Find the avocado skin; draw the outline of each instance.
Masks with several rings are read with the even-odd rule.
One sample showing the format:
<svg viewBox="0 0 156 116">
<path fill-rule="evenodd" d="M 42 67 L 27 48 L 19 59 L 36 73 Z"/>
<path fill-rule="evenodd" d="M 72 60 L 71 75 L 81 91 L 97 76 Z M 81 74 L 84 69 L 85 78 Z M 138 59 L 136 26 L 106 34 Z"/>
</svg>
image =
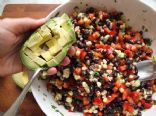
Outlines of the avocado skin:
<svg viewBox="0 0 156 116">
<path fill-rule="evenodd" d="M 37 68 L 44 67 L 51 67 L 59 65 L 66 55 L 69 49 L 76 40 L 76 36 L 74 31 L 74 27 L 72 23 L 70 18 L 65 14 L 64 13 L 61 17 L 57 17 L 50 19 L 50 20 L 35 31 L 34 32 L 24 44 L 21 50 L 20 49 L 20 54 L 21 60 L 26 67 L 32 70 L 36 70 Z M 46 52 L 45 48 L 41 48 L 41 45 L 46 43 L 47 48 L 49 49 Z M 29 50 L 29 54 L 28 52 Z"/>
</svg>

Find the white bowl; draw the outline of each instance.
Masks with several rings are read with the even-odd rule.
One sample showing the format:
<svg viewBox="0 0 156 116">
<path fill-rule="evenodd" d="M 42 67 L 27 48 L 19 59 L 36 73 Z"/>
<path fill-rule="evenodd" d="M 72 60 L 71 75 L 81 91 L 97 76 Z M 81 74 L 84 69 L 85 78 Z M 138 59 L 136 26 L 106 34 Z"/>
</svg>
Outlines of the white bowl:
<svg viewBox="0 0 156 116">
<path fill-rule="evenodd" d="M 146 29 L 148 29 L 148 32 L 145 33 L 145 37 L 149 37 L 153 39 L 156 37 L 156 22 L 155 24 L 156 18 L 156 11 L 153 9 L 149 7 L 140 1 L 138 0 L 70 0 L 69 2 L 62 5 L 61 5 L 53 11 L 47 16 L 48 19 L 58 14 L 59 15 L 64 14 L 62 13 L 72 14 L 74 6 L 78 6 L 81 11 L 83 11 L 85 10 L 87 6 L 92 6 L 96 8 L 101 10 L 106 8 L 108 11 L 111 10 L 115 10 L 124 12 L 126 19 L 129 19 L 128 23 L 136 30 L 141 30 L 143 26 Z M 41 80 L 36 79 L 32 86 L 32 92 L 37 102 L 44 113 L 49 116 L 80 116 L 84 115 L 82 113 L 72 112 L 68 112 L 63 106 L 59 106 L 54 100 L 51 93 L 47 91 L 46 84 L 46 82 Z M 153 106 L 151 109 L 143 112 L 143 116 L 155 116 L 156 112 L 156 106 Z M 154 41 L 153 40 L 152 47 L 154 51 L 154 56 L 156 53 L 156 42 Z M 155 100 L 156 98 L 156 97 L 154 98 Z"/>
</svg>

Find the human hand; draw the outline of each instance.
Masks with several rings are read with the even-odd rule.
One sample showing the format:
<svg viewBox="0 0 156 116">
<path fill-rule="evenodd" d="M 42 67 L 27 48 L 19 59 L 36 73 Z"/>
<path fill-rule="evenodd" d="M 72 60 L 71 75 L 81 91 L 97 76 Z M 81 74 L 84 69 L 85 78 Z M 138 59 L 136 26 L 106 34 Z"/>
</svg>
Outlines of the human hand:
<svg viewBox="0 0 156 116">
<path fill-rule="evenodd" d="M 0 76 L 6 76 L 15 73 L 25 70 L 25 68 L 20 59 L 20 56 L 19 51 L 24 41 L 29 37 L 30 33 L 33 29 L 35 29 L 45 23 L 47 21 L 44 19 L 39 19 L 23 18 L 13 19 L 8 18 L 0 20 Z M 51 75 L 55 74 L 57 71 L 57 69 L 53 67 L 48 70 L 48 74 Z M 62 66 L 69 64 L 70 61 L 68 57 L 65 57 L 61 64 Z M 74 49 L 72 47 L 69 51 L 70 55 L 74 53 Z"/>
</svg>

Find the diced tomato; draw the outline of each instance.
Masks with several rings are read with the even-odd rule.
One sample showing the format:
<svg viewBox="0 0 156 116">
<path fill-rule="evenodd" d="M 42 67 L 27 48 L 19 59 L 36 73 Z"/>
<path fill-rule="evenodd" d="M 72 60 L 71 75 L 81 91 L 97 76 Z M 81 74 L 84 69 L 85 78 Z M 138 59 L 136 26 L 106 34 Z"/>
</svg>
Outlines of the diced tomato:
<svg viewBox="0 0 156 116">
<path fill-rule="evenodd" d="M 88 105 L 89 103 L 89 99 L 88 101 L 87 97 L 83 97 L 83 105 Z"/>
<path fill-rule="evenodd" d="M 152 104 L 146 102 L 145 100 L 141 100 L 141 102 L 144 107 L 144 108 L 149 109 L 152 107 Z"/>
<path fill-rule="evenodd" d="M 133 113 L 134 112 L 134 108 L 127 102 L 123 103 L 123 109 L 124 111 L 128 111 L 129 113 Z"/>
<path fill-rule="evenodd" d="M 100 98 L 94 98 L 93 104 L 95 105 L 99 105 L 103 104 L 103 100 Z"/>
<path fill-rule="evenodd" d="M 133 55 L 132 51 L 128 50 L 125 50 L 125 54 L 130 58 L 134 57 L 133 56 Z"/>
<path fill-rule="evenodd" d="M 107 34 L 110 34 L 111 32 L 112 31 L 108 28 L 104 28 L 104 32 Z"/>
<path fill-rule="evenodd" d="M 74 73 L 77 75 L 81 75 L 82 71 L 82 69 L 78 67 L 76 69 L 75 67 Z"/>
<path fill-rule="evenodd" d="M 87 54 L 84 50 L 80 53 L 80 58 L 83 60 Z"/>
<path fill-rule="evenodd" d="M 121 73 L 122 72 L 126 70 L 127 68 L 127 66 L 125 65 L 121 66 L 119 66 L 118 69 Z"/>
</svg>

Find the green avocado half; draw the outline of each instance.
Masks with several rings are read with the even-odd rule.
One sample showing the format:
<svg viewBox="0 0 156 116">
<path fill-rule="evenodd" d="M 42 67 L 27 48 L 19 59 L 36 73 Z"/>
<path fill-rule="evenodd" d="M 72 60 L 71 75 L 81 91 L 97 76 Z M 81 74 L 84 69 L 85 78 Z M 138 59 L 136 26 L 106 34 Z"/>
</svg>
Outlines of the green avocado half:
<svg viewBox="0 0 156 116">
<path fill-rule="evenodd" d="M 35 31 L 24 44 L 20 52 L 22 63 L 28 68 L 32 70 L 35 70 L 40 67 L 44 67 L 49 68 L 47 67 L 57 66 L 63 60 L 67 53 L 67 52 L 72 45 L 76 40 L 76 38 L 73 24 L 72 23 L 70 18 L 65 14 L 64 13 L 61 17 L 57 17 L 50 19 L 50 20 Z"/>
</svg>

